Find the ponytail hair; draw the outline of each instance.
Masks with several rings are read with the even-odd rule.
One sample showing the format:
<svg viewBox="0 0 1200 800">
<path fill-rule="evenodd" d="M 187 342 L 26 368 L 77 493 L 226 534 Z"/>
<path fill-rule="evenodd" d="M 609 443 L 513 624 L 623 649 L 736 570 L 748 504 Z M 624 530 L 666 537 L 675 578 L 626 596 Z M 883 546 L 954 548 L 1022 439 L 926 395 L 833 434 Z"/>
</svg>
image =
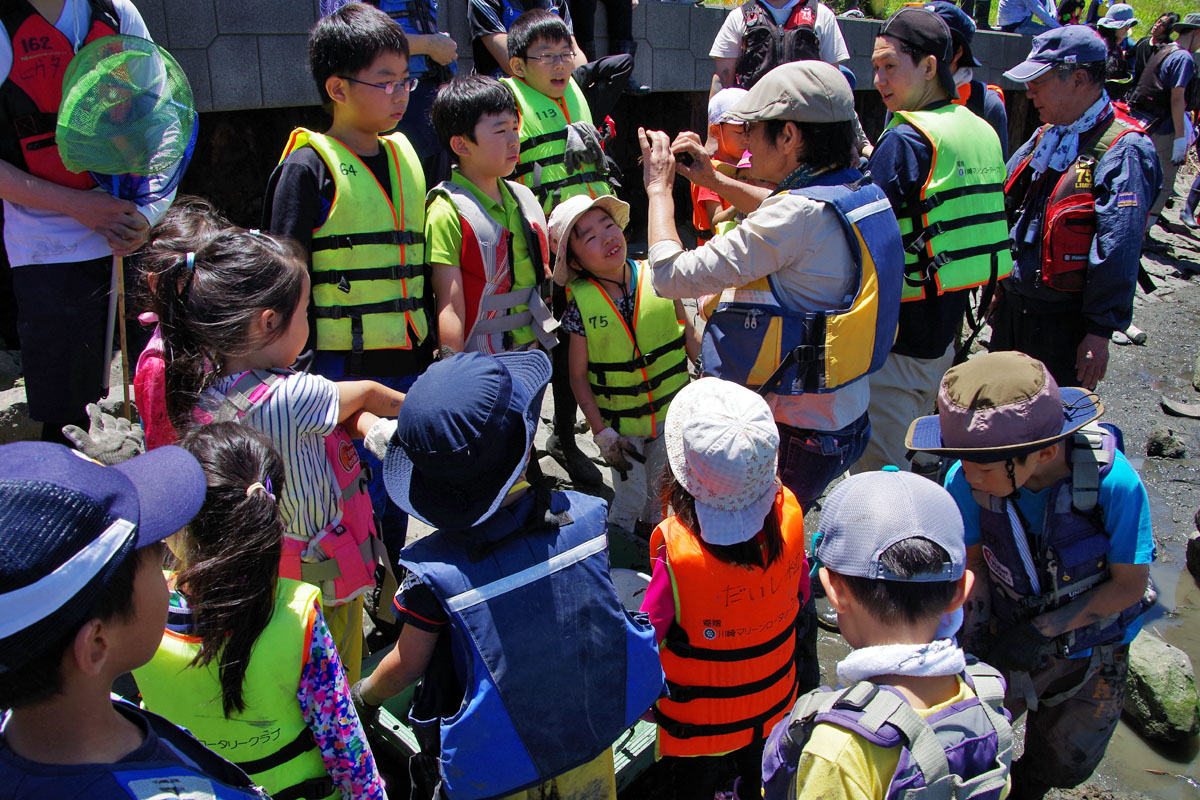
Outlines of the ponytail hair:
<svg viewBox="0 0 1200 800">
<path fill-rule="evenodd" d="M 176 587 L 187 597 L 202 645 L 191 666 L 202 667 L 217 659 L 225 717 L 245 710 L 243 684 L 254 645 L 273 614 L 284 528 L 276 498 L 283 489 L 285 474 L 283 460 L 266 435 L 235 422 L 212 423 L 193 431 L 179 443 L 199 460 L 207 476 L 207 494 L 201 510 L 185 530 Z"/>
<path fill-rule="evenodd" d="M 295 242 L 230 226 L 204 241 L 194 250 L 151 251 L 147 254 L 145 268 L 157 278 L 152 303 L 163 332 L 167 413 L 176 430 L 185 431 L 195 426 L 189 416 L 201 393 L 219 376 L 230 358 L 243 356 L 271 341 L 251 341 L 251 325 L 265 310 L 272 310 L 282 319 L 275 336 L 284 334 L 303 292 L 306 260 Z"/>
<path fill-rule="evenodd" d="M 138 253 L 135 260 L 140 278 L 133 289 L 132 306 L 140 310 L 153 310 L 154 300 L 153 293 L 159 279 L 158 271 L 191 251 L 196 251 L 223 230 L 232 227 L 232 223 L 207 199 L 191 195 L 180 195 L 150 232 L 147 244 Z"/>
<path fill-rule="evenodd" d="M 672 513 L 697 539 L 704 549 L 720 561 L 739 566 L 767 569 L 781 557 L 783 550 L 783 536 L 775 505 L 771 505 L 764 519 L 760 534 L 740 543 L 729 545 L 719 545 L 710 543 L 703 538 L 694 497 L 686 491 L 668 467 L 664 480 L 662 495 L 663 503 L 669 506 Z"/>
</svg>

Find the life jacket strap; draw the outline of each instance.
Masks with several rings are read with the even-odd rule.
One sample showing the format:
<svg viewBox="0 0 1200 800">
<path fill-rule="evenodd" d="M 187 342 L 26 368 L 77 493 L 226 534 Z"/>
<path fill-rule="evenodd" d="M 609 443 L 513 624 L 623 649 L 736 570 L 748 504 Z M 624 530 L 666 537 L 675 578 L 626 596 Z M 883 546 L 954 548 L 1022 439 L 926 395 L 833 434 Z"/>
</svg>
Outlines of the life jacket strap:
<svg viewBox="0 0 1200 800">
<path fill-rule="evenodd" d="M 672 401 L 674 397 L 683 387 L 681 386 L 664 397 L 652 399 L 641 405 L 630 409 L 612 410 L 601 410 L 601 414 L 605 421 L 612 427 L 617 428 L 621 419 L 635 419 L 649 415 L 659 413 Z"/>
<path fill-rule="evenodd" d="M 328 796 L 334 792 L 335 786 L 329 777 L 313 778 L 272 793 L 273 800 L 317 800 Z"/>
<path fill-rule="evenodd" d="M 686 631 L 673 622 L 662 645 L 679 657 L 712 662 L 730 662 L 754 659 L 772 652 L 794 637 L 798 614 L 793 616 L 786 627 L 772 639 L 756 645 L 741 648 L 719 649 L 700 648 L 687 642 Z"/>
<path fill-rule="evenodd" d="M 252 774 L 264 772 L 281 766 L 308 751 L 314 749 L 317 745 L 312 733 L 308 727 L 304 727 L 293 740 L 285 744 L 273 753 L 254 760 L 233 762 L 245 772 Z"/>
<path fill-rule="evenodd" d="M 392 230 L 366 233 L 336 234 L 312 238 L 311 252 L 349 248 L 357 246 L 376 245 L 396 245 L 405 246 L 425 243 L 424 232 L 403 230 L 397 231 Z"/>
<path fill-rule="evenodd" d="M 602 373 L 613 372 L 627 372 L 631 369 L 645 369 L 652 365 L 654 361 L 673 351 L 683 347 L 685 343 L 683 335 L 681 333 L 678 337 L 661 346 L 646 352 L 635 355 L 631 361 L 605 362 L 598 362 L 590 361 L 588 365 L 589 371 L 596 374 L 601 384 L 605 383 Z"/>
<path fill-rule="evenodd" d="M 312 274 L 312 284 L 335 284 L 344 292 L 350 292 L 351 281 L 370 280 L 401 280 L 414 278 L 423 274 L 424 264 L 400 264 L 385 267 L 344 270 L 314 270 Z"/>
<path fill-rule="evenodd" d="M 932 224 L 919 231 L 915 231 L 903 237 L 905 251 L 913 255 L 919 256 L 924 250 L 927 243 L 934 237 L 943 233 L 976 225 L 1008 220 L 1005 211 L 1001 210 L 982 214 L 977 214 L 952 220 L 943 220 Z"/>
<path fill-rule="evenodd" d="M 921 286 L 933 280 L 938 270 L 955 260 L 963 260 L 980 256 L 996 254 L 1009 250 L 1010 243 L 1006 240 L 968 248 L 942 251 L 932 258 L 924 257 L 918 257 L 915 269 L 906 266 L 904 281 L 911 286 Z"/>
<path fill-rule="evenodd" d="M 695 699 L 731 699 L 748 696 L 765 690 L 782 680 L 795 665 L 793 653 L 778 670 L 767 676 L 748 683 L 731 686 L 713 686 L 683 685 L 667 680 L 670 700 L 685 703 Z"/>
<path fill-rule="evenodd" d="M 794 677 L 791 690 L 783 695 L 780 701 L 761 713 L 745 719 L 730 722 L 705 724 L 699 723 L 685 723 L 671 717 L 662 711 L 660 706 L 655 706 L 654 713 L 656 723 L 672 736 L 679 739 L 725 735 L 752 729 L 754 741 L 764 740 L 769 731 L 765 730 L 766 723 L 788 707 L 792 702 L 798 677 Z"/>
<path fill-rule="evenodd" d="M 365 315 L 381 313 L 403 313 L 416 310 L 422 307 L 422 299 L 413 297 L 407 297 L 374 303 L 345 306 L 341 305 L 325 306 L 317 306 L 314 311 L 316 317 L 336 320 L 345 319 L 360 319 Z"/>
<path fill-rule="evenodd" d="M 642 382 L 631 386 L 624 386 L 620 387 L 604 385 L 591 384 L 592 392 L 606 397 L 625 396 L 637 396 L 655 390 L 668 379 L 687 372 L 687 362 L 685 358 L 656 376 Z"/>
<path fill-rule="evenodd" d="M 523 153 L 542 145 L 559 140 L 565 140 L 568 134 L 565 127 L 561 129 L 533 136 L 526 139 L 521 142 L 519 152 Z M 546 162 L 539 159 L 542 163 Z"/>
<path fill-rule="evenodd" d="M 948 201 L 959 198 L 980 194 L 986 194 L 994 192 L 1003 193 L 1003 184 L 999 182 L 988 183 L 959 186 L 936 192 L 919 201 L 904 204 L 897 211 L 897 217 L 910 217 L 915 219 L 927 213 Z"/>
</svg>

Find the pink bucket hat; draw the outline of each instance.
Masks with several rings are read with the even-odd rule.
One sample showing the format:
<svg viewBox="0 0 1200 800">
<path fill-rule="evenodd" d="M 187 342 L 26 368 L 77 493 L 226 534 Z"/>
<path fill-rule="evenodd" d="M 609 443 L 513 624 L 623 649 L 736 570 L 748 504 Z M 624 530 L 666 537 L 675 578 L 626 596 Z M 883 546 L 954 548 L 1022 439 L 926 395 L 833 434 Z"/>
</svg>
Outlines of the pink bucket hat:
<svg viewBox="0 0 1200 800">
<path fill-rule="evenodd" d="M 672 473 L 681 485 L 695 500 L 701 538 L 710 544 L 729 545 L 747 541 L 762 529 L 764 519 L 774 503 L 778 488 L 776 479 L 779 439 L 778 429 L 768 405 L 760 395 L 740 385 L 708 376 L 690 384 L 674 397 L 667 414 L 664 437 L 668 461 Z"/>
</svg>

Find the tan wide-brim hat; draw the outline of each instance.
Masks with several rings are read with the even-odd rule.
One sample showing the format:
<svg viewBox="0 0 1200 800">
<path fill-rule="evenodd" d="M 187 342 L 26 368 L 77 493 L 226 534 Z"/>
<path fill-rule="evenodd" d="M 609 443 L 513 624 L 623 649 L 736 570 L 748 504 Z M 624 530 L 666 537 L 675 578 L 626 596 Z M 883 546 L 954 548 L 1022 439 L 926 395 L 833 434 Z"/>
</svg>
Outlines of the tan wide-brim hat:
<svg viewBox="0 0 1200 800">
<path fill-rule="evenodd" d="M 824 62 L 808 60 L 787 63 L 774 68 L 759 80 L 728 114 L 734 119 L 746 122 L 764 121 L 776 119 L 814 123 L 829 123 L 849 121 L 855 118 L 853 94 L 846 79 L 837 68 Z"/>
<path fill-rule="evenodd" d="M 563 287 L 572 279 L 574 271 L 568 267 L 568 241 L 571 230 L 581 216 L 593 208 L 602 208 L 623 231 L 628 224 L 630 216 L 630 205 L 612 195 L 602 195 L 594 198 L 586 195 L 576 195 L 565 200 L 555 207 L 548 220 L 550 247 L 555 259 L 552 277 L 555 283 Z"/>
</svg>

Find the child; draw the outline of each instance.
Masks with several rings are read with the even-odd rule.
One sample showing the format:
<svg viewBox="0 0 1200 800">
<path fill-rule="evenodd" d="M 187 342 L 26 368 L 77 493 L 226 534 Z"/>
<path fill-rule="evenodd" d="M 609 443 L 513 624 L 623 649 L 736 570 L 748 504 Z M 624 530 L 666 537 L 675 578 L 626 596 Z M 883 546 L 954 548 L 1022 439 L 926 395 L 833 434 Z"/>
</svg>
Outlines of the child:
<svg viewBox="0 0 1200 800">
<path fill-rule="evenodd" d="M 180 257 L 200 247 L 232 224 L 208 201 L 199 197 L 180 197 L 166 213 L 161 221 L 152 229 L 149 242 L 139 255 L 138 264 L 145 276 L 151 306 L 160 272 L 174 266 Z M 140 322 L 155 324 L 153 334 L 137 361 L 134 382 L 136 404 L 144 429 L 147 449 L 175 443 L 180 437 L 169 417 L 167 410 L 165 372 L 167 360 L 164 356 L 162 328 L 155 313 L 151 310 L 139 316 Z"/>
<path fill-rule="evenodd" d="M 263 229 L 294 239 L 303 249 L 311 270 L 313 302 L 308 312 L 315 321 L 314 336 L 305 346 L 315 350 L 312 371 L 333 380 L 364 377 L 403 392 L 430 362 L 433 345 L 423 239 L 426 186 L 418 156 L 402 133 L 380 136 L 394 128 L 405 112 L 414 82 L 409 76 L 409 46 L 401 26 L 375 7 L 353 2 L 318 20 L 309 36 L 309 67 L 326 110 L 332 112 L 332 124 L 324 134 L 298 127 L 292 134 L 265 191 Z M 360 445 L 359 454 L 372 466 L 371 498 L 391 554 L 403 547 L 408 520 L 387 502 L 379 466 Z"/>
<path fill-rule="evenodd" d="M 321 585 L 323 609 L 348 675 L 357 676 L 361 659 L 362 594 L 375 585 L 374 572 L 383 559 L 368 509 L 362 509 L 362 494 L 350 488 L 359 485 L 358 457 L 339 422 L 362 438 L 379 415 L 395 415 L 404 395 L 373 381 L 338 381 L 288 370 L 303 349 L 308 335 L 309 277 L 303 258 L 296 246 L 268 235 L 230 228 L 196 251 L 176 256 L 175 264 L 159 273 L 155 307 L 163 327 L 164 351 L 171 355 L 165 373 L 169 417 L 179 431 L 213 420 L 239 419 L 269 435 L 285 461 L 288 482 L 277 492 L 286 533 L 281 575 Z"/>
<path fill-rule="evenodd" d="M 320 590 L 312 585 L 278 576 L 284 527 L 275 493 L 286 486 L 283 461 L 264 434 L 231 421 L 206 426 L 185 438 L 182 445 L 198 459 L 207 476 L 207 495 L 199 513 L 171 543 L 180 568 L 167 577 L 173 589 L 165 633 L 153 659 L 133 671 L 146 706 L 182 725 L 211 747 L 236 743 L 222 750 L 274 796 L 327 797 L 336 791 L 341 798 L 385 798 L 383 784 L 352 703 L 340 660 L 320 608 Z"/>
<path fill-rule="evenodd" d="M 716 146 L 712 160 L 714 169 L 733 176 L 738 170 L 737 166 L 747 146 L 746 124 L 736 119 L 729 113 L 741 98 L 747 94 L 746 89 L 731 87 L 719 91 L 710 98 L 708 104 L 708 141 Z M 693 209 L 693 225 L 697 233 L 697 246 L 701 246 L 715 234 L 715 214 L 732 206 L 711 189 L 691 184 L 691 194 Z"/>
<path fill-rule="evenodd" d="M 645 263 L 627 259 L 627 246 L 623 230 L 629 219 L 629 205 L 615 197 L 575 196 L 556 207 L 550 219 L 551 248 L 555 254 L 554 281 L 567 287 L 568 304 L 562 323 L 569 336 L 569 371 L 571 388 L 606 462 L 612 467 L 615 494 L 608 522 L 631 533 L 640 519 L 646 533 L 663 518 L 656 485 L 666 458 L 661 436 L 670 401 L 689 381 L 688 358 L 697 358 L 699 342 L 681 301 L 660 298 L 651 287 L 651 272 Z"/>
<path fill-rule="evenodd" d="M 544 353 L 460 354 L 434 364 L 409 392 L 385 456 L 385 476 L 390 494 L 406 511 L 440 530 L 405 549 L 402 562 L 409 573 L 395 601 L 404 625 L 397 645 L 355 690 L 357 702 L 370 709 L 421 678 L 411 715 L 427 757 L 437 757 L 442 789 L 450 799 L 495 797 L 532 787 L 531 796 L 578 800 L 616 797 L 611 745 L 657 698 L 664 687 L 651 627 L 638 622 L 621 607 L 609 574 L 603 500 L 573 492 L 549 493 L 532 489 L 523 478 L 552 364 Z"/>
<path fill-rule="evenodd" d="M 1005 703 L 1015 719 L 1029 704 L 1023 756 L 1013 766 L 1013 796 L 1040 798 L 1052 787 L 1074 787 L 1087 779 L 1103 755 L 1122 711 L 1130 643 L 1141 628 L 1141 614 L 1155 602 L 1148 569 L 1156 555 L 1146 490 L 1119 448 L 1119 430 L 1094 424 L 1104 408 L 1097 396 L 1080 388 L 1060 388 L 1042 363 L 1018 351 L 983 354 L 949 370 L 940 384 L 937 416 L 917 419 L 908 431 L 909 448 L 963 460 L 948 473 L 947 484 L 965 523 L 968 566 L 979 576 L 966 606 L 963 645 L 1003 670 L 1015 690 Z"/>
<path fill-rule="evenodd" d="M 441 141 L 456 162 L 450 181 L 441 183 L 430 192 L 426 220 L 426 241 L 432 270 L 439 343 L 455 350 L 494 353 L 542 345 L 547 350 L 558 342 L 552 331 L 557 326 L 539 291 L 549 277 L 546 220 L 540 205 L 527 187 L 505 179 L 517 164 L 519 152 L 519 124 L 515 100 L 509 87 L 489 77 L 472 75 L 456 78 L 441 89 L 432 107 L 433 123 Z"/>
<path fill-rule="evenodd" d="M 776 479 L 778 430 L 765 399 L 747 388 L 715 378 L 704 378 L 682 389 L 670 407 L 664 435 L 670 470 L 663 497 L 673 514 L 658 526 L 651 537 L 653 575 L 642 606 L 655 628 L 663 665 L 673 695 L 657 703 L 658 753 L 671 764 L 674 795 L 679 798 L 711 798 L 734 779 L 733 798 L 758 799 L 764 738 L 794 700 L 801 678 L 797 662 L 796 629 L 810 592 L 805 556 L 803 513 L 794 495 Z"/>
<path fill-rule="evenodd" d="M 519 108 L 521 149 L 519 165 L 512 174 L 512 178 L 532 189 L 547 213 L 562 200 L 580 194 L 591 196 L 613 194 L 604 174 L 604 158 L 587 101 L 572 77 L 572 37 L 562 19 L 549 11 L 534 9 L 521 14 L 509 29 L 507 43 L 511 76 L 501 80 L 513 90 Z"/>
<path fill-rule="evenodd" d="M 818 689 L 803 697 L 771 734 L 762 763 L 765 800 L 804 798 L 889 798 L 941 784 L 931 795 L 997 800 L 1005 794 L 1011 751 L 1011 728 L 1001 706 L 1005 686 L 998 673 L 982 663 L 969 666 L 952 637 L 955 624 L 943 625 L 943 618 L 959 609 L 972 586 L 973 574 L 965 568 L 962 522 L 951 496 L 931 481 L 894 468 L 850 477 L 830 492 L 822 511 L 813 553 L 828 600 L 837 613 L 839 628 L 853 651 L 837 665 L 838 678 L 848 689 Z"/>
<path fill-rule="evenodd" d="M 106 468 L 59 445 L 25 442 L 0 447 L 0 598 L 0 710 L 0 776 L 6 798 L 84 798 L 115 800 L 158 795 L 157 786 L 185 787 L 186 795 L 213 798 L 266 798 L 243 773 L 161 717 L 109 696 L 113 680 L 152 658 L 167 614 L 167 587 L 161 571 L 164 539 L 192 520 L 205 498 L 205 474 L 192 456 L 178 447 L 165 447 Z"/>
</svg>

